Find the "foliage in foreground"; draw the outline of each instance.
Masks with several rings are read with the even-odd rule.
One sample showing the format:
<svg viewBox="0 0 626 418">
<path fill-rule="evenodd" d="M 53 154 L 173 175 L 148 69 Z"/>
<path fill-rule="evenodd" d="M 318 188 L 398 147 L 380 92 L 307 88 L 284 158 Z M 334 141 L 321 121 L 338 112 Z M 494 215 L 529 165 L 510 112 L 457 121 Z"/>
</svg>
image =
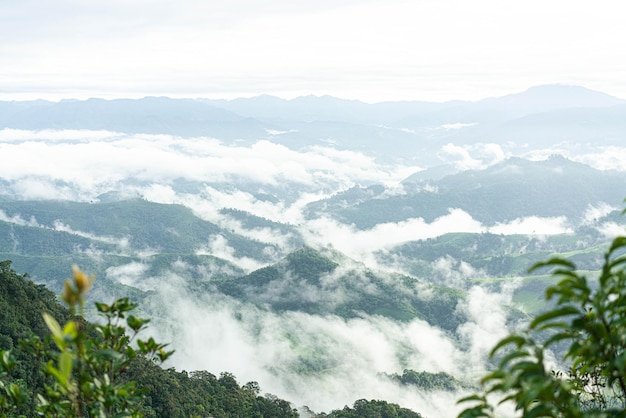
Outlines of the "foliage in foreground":
<svg viewBox="0 0 626 418">
<path fill-rule="evenodd" d="M 497 367 L 482 379 L 483 393 L 464 398 L 460 402 L 473 404 L 460 413 L 459 418 L 486 417 L 496 416 L 493 400 L 502 403 L 511 402 L 523 418 L 540 417 L 595 417 L 626 416 L 626 254 L 626 237 L 618 237 L 612 243 L 605 256 L 596 287 L 584 275 L 577 272 L 574 263 L 557 257 L 535 265 L 531 270 L 547 267 L 553 268 L 552 275 L 561 280 L 546 290 L 546 300 L 555 300 L 555 307 L 537 316 L 523 332 L 515 333 L 500 341 L 491 352 L 492 359 L 498 361 Z M 550 352 L 564 352 L 562 360 L 570 366 L 569 372 L 553 371 L 549 366 Z"/>
<path fill-rule="evenodd" d="M 100 302 L 96 304 L 98 312 L 105 320 L 100 324 L 88 324 L 83 318 L 85 297 L 94 280 L 74 266 L 73 279 L 65 282 L 61 297 L 69 307 L 71 319 L 61 325 L 49 312 L 42 312 L 43 319 L 50 332 L 54 345 L 46 344 L 36 337 L 22 343 L 28 352 L 40 359 L 48 359 L 42 367 L 45 377 L 43 391 L 37 393 L 34 404 L 36 413 L 48 417 L 77 416 L 98 416 L 135 417 L 140 416 L 139 407 L 142 399 L 141 392 L 133 381 L 125 381 L 121 377 L 135 358 L 142 357 L 151 361 L 163 362 L 173 353 L 164 350 L 165 344 L 158 343 L 152 338 L 143 341 L 135 336 L 144 329 L 148 320 L 137 318 L 129 313 L 135 306 L 126 298 L 118 300 L 109 305 Z M 19 409 L 26 405 L 29 398 L 25 389 L 15 382 L 3 385 L 8 398 L 2 401 L 2 409 Z M 1 366 L 7 375 L 17 365 L 9 353 L 3 350 Z"/>
</svg>

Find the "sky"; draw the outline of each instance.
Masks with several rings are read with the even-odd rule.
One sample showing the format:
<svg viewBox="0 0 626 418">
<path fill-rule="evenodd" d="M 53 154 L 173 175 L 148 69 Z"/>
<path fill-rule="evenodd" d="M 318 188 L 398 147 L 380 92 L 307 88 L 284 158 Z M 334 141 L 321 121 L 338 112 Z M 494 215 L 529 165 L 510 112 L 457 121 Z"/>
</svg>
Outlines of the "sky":
<svg viewBox="0 0 626 418">
<path fill-rule="evenodd" d="M 0 11 L 0 100 L 140 97 L 151 96 L 229 98 L 270 94 L 287 98 L 310 94 L 325 95 L 371 102 L 390 100 L 473 100 L 519 92 L 532 86 L 552 83 L 577 84 L 626 99 L 626 58 L 624 42 L 626 33 L 620 1 L 538 0 L 514 1 L 490 0 L 317 0 L 313 1 L 267 0 L 194 1 L 136 0 L 89 1 L 85 0 L 24 0 L 3 2 Z"/>
</svg>

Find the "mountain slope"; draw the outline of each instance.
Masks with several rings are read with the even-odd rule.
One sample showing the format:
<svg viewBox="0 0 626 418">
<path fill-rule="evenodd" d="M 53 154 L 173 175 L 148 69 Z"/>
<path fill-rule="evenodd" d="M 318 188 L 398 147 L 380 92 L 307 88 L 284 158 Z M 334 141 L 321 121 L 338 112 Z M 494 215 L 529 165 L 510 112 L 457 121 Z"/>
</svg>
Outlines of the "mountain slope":
<svg viewBox="0 0 626 418">
<path fill-rule="evenodd" d="M 187 99 L 173 99 L 162 97 L 149 97 L 135 100 L 127 99 L 105 100 L 101 99 L 77 100 L 67 100 L 56 103 L 52 102 L 29 102 L 25 105 L 4 105 L 4 115 L 0 116 L 0 122 L 7 128 L 36 130 L 43 129 L 79 129 L 106 130 L 129 133 L 168 134 L 191 136 L 210 136 L 231 139 L 245 137 L 259 137 L 265 133 L 265 126 L 259 122 L 213 106 L 205 102 Z"/>
<path fill-rule="evenodd" d="M 0 203 L 0 208 L 10 218 L 33 219 L 42 226 L 61 231 L 65 231 L 106 243 L 108 241 L 119 246 L 128 246 L 135 251 L 148 250 L 157 250 L 162 253 L 193 253 L 201 247 L 206 245 L 209 239 L 217 234 L 222 235 L 236 246 L 239 256 L 253 256 L 263 252 L 264 244 L 247 239 L 223 230 L 216 225 L 198 218 L 189 208 L 181 205 L 159 204 L 140 199 L 98 203 L 91 203 L 60 201 L 8 201 Z"/>
<path fill-rule="evenodd" d="M 5 220 L 0 222 L 0 254 L 4 259 L 12 259 L 16 268 L 30 273 L 35 280 L 49 284 L 54 290 L 58 289 L 66 277 L 68 265 L 77 264 L 97 274 L 108 287 L 115 285 L 116 267 L 127 266 L 143 276 L 156 277 L 174 271 L 190 280 L 208 280 L 213 277 L 232 277 L 244 274 L 240 266 L 210 254 L 214 252 L 225 252 L 234 258 L 248 258 L 262 264 L 273 261 L 271 254 L 278 252 L 275 246 L 241 236 L 197 217 L 186 207 L 179 205 L 165 205 L 136 199 L 132 200 L 97 203 L 88 203 L 61 201 L 4 201 L 0 203 L 0 209 Z M 134 282 L 134 287 L 144 287 L 140 282 Z"/>
<path fill-rule="evenodd" d="M 483 170 L 470 170 L 428 181 L 405 182 L 405 193 L 388 196 L 381 186 L 351 190 L 311 204 L 307 208 L 310 217 L 315 217 L 327 212 L 345 224 L 352 224 L 361 229 L 367 229 L 381 223 L 402 221 L 412 218 L 422 218 L 427 222 L 432 222 L 437 218 L 448 214 L 451 208 L 461 209 L 483 224 L 491 225 L 509 222 L 519 218 L 532 216 L 545 217 L 565 216 L 570 222 L 580 222 L 588 208 L 603 202 L 618 208 L 623 197 L 615 192 L 626 188 L 626 176 L 621 172 L 599 171 L 585 165 L 555 156 L 545 161 L 530 161 L 519 158 L 512 158 Z"/>
<path fill-rule="evenodd" d="M 416 318 L 421 318 L 434 325 L 453 331 L 463 320 L 454 314 L 456 305 L 463 296 L 461 292 L 446 288 L 430 286 L 411 277 L 395 274 L 377 273 L 353 262 L 336 252 L 319 251 L 306 247 L 290 254 L 279 263 L 261 269 L 239 278 L 215 282 L 218 290 L 243 301 L 261 306 L 268 306 L 277 311 L 299 311 L 321 315 L 335 314 L 347 318 L 353 318 L 363 314 L 380 315 L 397 320 L 406 321 Z"/>
</svg>

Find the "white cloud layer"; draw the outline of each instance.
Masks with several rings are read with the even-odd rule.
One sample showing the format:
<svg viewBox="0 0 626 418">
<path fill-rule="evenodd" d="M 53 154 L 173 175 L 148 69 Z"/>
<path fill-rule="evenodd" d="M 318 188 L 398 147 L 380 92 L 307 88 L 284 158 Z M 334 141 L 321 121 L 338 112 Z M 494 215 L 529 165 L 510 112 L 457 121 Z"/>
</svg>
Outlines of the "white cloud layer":
<svg viewBox="0 0 626 418">
<path fill-rule="evenodd" d="M 418 371 L 445 372 L 460 378 L 474 378 L 476 373 L 484 369 L 490 343 L 506 333 L 506 312 L 500 305 L 510 302 L 510 292 L 494 294 L 480 288 L 473 288 L 457 310 L 468 317 L 468 322 L 459 331 L 458 338 L 420 320 L 403 323 L 376 316 L 344 319 L 334 316 L 317 316 L 296 312 L 276 313 L 247 306 L 216 295 L 197 296 L 188 293 L 174 277 L 163 281 L 158 290 L 161 296 L 152 302 L 161 316 L 170 319 L 155 330 L 161 339 L 171 340 L 176 351 L 172 361 L 180 370 L 207 370 L 215 374 L 225 371 L 233 372 L 241 384 L 251 380 L 258 381 L 263 390 L 295 402 L 297 406 L 306 405 L 318 412 L 338 409 L 359 399 L 383 399 L 401 404 L 432 418 L 446 418 L 455 415 L 460 408 L 455 403 L 462 393 L 424 392 L 400 386 L 385 378 L 382 374 L 401 374 L 406 367 Z M 305 374 L 297 372 L 304 362 L 319 369 Z"/>
<path fill-rule="evenodd" d="M 449 143 L 442 147 L 438 155 L 442 161 L 453 164 L 459 170 L 482 169 L 504 160 L 508 156 L 499 144 L 491 143 L 479 143 L 471 145 L 456 145 Z"/>
<path fill-rule="evenodd" d="M 4 162 L 0 168 L 0 177 L 11 183 L 13 193 L 28 198 L 90 200 L 105 192 L 121 187 L 121 183 L 130 179 L 136 184 L 149 183 L 153 186 L 137 186 L 136 193 L 146 193 L 158 201 L 173 198 L 167 186 L 179 179 L 204 183 L 250 183 L 272 187 L 280 187 L 286 183 L 300 185 L 302 192 L 319 191 L 333 192 L 350 187 L 356 183 L 395 183 L 417 169 L 416 167 L 394 167 L 382 166 L 360 153 L 315 147 L 303 152 L 293 151 L 281 145 L 262 140 L 248 146 L 227 146 L 212 138 L 182 138 L 163 135 L 129 135 L 97 131 L 23 131 L 7 129 L 0 131 L 0 149 Z M 223 196 L 230 194 L 222 191 Z"/>
<path fill-rule="evenodd" d="M 568 226 L 566 217 L 546 217 L 528 216 L 530 217 L 519 218 L 507 223 L 497 223 L 488 229 L 490 233 L 509 235 L 517 234 L 540 235 L 551 235 L 569 233 L 573 232 L 572 228 Z"/>
<path fill-rule="evenodd" d="M 534 149 L 522 154 L 521 157 L 536 161 L 548 159 L 552 155 L 559 154 L 571 160 L 585 164 L 599 170 L 605 170 L 626 171 L 626 147 L 622 146 L 609 146 L 593 147 L 593 151 L 583 152 L 578 151 L 573 147 L 566 143 L 561 145 L 543 149 Z"/>
</svg>

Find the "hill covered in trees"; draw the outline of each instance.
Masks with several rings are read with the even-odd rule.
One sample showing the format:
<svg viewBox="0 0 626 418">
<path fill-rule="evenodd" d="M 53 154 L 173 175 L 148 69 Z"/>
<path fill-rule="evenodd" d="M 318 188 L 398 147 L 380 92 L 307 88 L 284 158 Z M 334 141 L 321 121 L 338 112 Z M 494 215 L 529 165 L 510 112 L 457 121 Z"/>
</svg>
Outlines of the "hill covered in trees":
<svg viewBox="0 0 626 418">
<path fill-rule="evenodd" d="M 434 286 L 409 276 L 376 272 L 347 258 L 338 252 L 330 250 L 316 250 L 309 247 L 305 247 L 289 254 L 278 263 L 262 268 L 242 277 L 216 281 L 212 283 L 222 292 L 233 297 L 262 306 L 269 306 L 278 311 L 298 311 L 321 315 L 334 314 L 344 318 L 353 318 L 363 314 L 384 316 L 395 320 L 406 321 L 419 318 L 447 330 L 454 330 L 464 320 L 461 316 L 453 314 L 459 299 L 463 297 L 463 292 L 448 288 Z"/>
</svg>

